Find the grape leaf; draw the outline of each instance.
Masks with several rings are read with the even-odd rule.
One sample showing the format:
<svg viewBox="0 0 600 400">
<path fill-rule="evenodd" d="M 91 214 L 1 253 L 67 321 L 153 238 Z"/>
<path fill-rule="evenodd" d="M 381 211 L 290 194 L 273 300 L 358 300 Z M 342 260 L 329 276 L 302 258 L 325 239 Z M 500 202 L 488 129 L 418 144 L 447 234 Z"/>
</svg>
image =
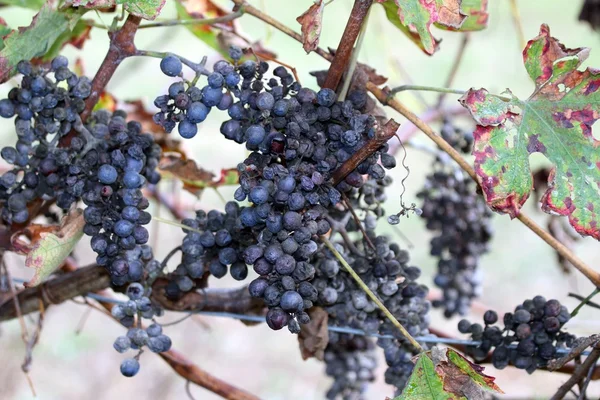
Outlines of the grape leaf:
<svg viewBox="0 0 600 400">
<path fill-rule="evenodd" d="M 591 68 L 581 71 L 577 69 L 589 55 L 589 48 L 568 49 L 551 36 L 547 25 L 542 25 L 539 36 L 529 41 L 523 53 L 525 67 L 530 77 L 535 83 L 535 92 L 526 100 L 520 100 L 507 91 L 507 99 L 489 94 L 485 89 L 471 89 L 459 100 L 471 113 L 478 125 L 474 133 L 475 142 L 473 152 L 475 159 L 475 168 L 487 202 L 494 210 L 515 217 L 529 196 L 533 183 L 528 157 L 531 153 L 538 152 L 544 154 L 554 165 L 548 180 L 548 188 L 540 201 L 545 212 L 568 216 L 570 223 L 579 234 L 592 236 L 600 241 L 599 217 L 596 210 L 600 210 L 600 154 L 597 149 L 600 144 L 592 135 L 592 126 L 600 115 L 600 71 Z"/>
<path fill-rule="evenodd" d="M 323 12 L 324 10 L 325 4 L 322 0 L 318 0 L 309 7 L 310 8 L 297 18 L 296 17 L 297 22 L 301 24 L 302 40 L 304 50 L 308 53 L 315 50 L 318 46 L 320 36 L 322 27 Z"/>
<path fill-rule="evenodd" d="M 4 47 L 4 37 L 12 31 L 7 25 L 5 20 L 4 19 L 0 17 L 0 49 L 1 51 Z"/>
<path fill-rule="evenodd" d="M 442 378 L 435 372 L 435 365 L 426 352 L 419 355 L 408 382 L 400 395 L 393 400 L 441 400 L 458 399 L 444 391 Z"/>
<path fill-rule="evenodd" d="M 460 9 L 467 17 L 458 29 L 450 26 L 445 26 L 436 22 L 435 26 L 440 29 L 452 31 L 466 32 L 484 30 L 487 26 L 489 15 L 487 10 L 488 8 L 488 0 L 462 0 L 460 7 Z"/>
<path fill-rule="evenodd" d="M 184 189 L 199 197 L 206 188 L 216 188 L 226 185 L 234 185 L 238 183 L 239 179 L 239 175 L 237 169 L 222 169 L 219 178 L 211 172 L 199 167 L 195 161 L 190 159 L 184 159 L 180 154 L 173 153 L 164 155 L 159 162 L 159 171 L 170 174 L 183 182 Z"/>
<path fill-rule="evenodd" d="M 48 51 L 42 58 L 42 61 L 49 61 L 58 56 L 63 48 L 68 44 L 70 44 L 78 49 L 82 49 L 86 41 L 90 38 L 90 34 L 92 26 L 81 20 L 75 24 L 72 30 L 66 30 L 56 39 L 54 43 Z"/>
<path fill-rule="evenodd" d="M 72 24 L 80 17 L 80 13 L 73 10 L 65 12 L 60 12 L 52 9 L 48 2 L 40 10 L 34 17 L 30 26 L 14 30 L 4 37 L 4 47 L 0 52 L 0 83 L 6 82 L 14 73 L 16 65 L 20 60 L 27 60 L 44 55 L 50 48 L 59 36 L 69 29 Z"/>
<path fill-rule="evenodd" d="M 64 261 L 72 251 L 83 235 L 83 228 L 85 224 L 82 209 L 75 209 L 63 218 L 60 227 L 53 227 L 52 231 L 44 231 L 40 233 L 37 238 L 33 239 L 26 257 L 25 266 L 35 269 L 35 273 L 32 279 L 28 282 L 24 284 L 26 287 L 37 286 L 62 265 Z"/>
<path fill-rule="evenodd" d="M 35 10 L 40 10 L 42 6 L 46 3 L 46 0 L 0 0 L 0 4 L 10 6 L 14 6 L 23 8 L 27 8 Z"/>
<path fill-rule="evenodd" d="M 424 352 L 419 355 L 408 382 L 401 394 L 393 400 L 461 400 L 465 399 L 474 400 L 482 400 L 486 398 L 485 392 L 490 391 L 498 393 L 504 393 L 494 382 L 495 378 L 482 374 L 484 368 L 470 362 L 454 350 L 434 347 L 430 351 Z"/>
<path fill-rule="evenodd" d="M 129 13 L 144 19 L 149 20 L 154 20 L 160 13 L 162 9 L 165 4 L 166 0 L 116 0 L 116 4 L 123 4 L 125 9 Z"/>
<path fill-rule="evenodd" d="M 461 0 L 376 0 L 384 6 L 388 19 L 428 54 L 433 54 L 438 48 L 439 41 L 434 38 L 430 30 L 432 23 L 445 28 L 460 29 L 467 16 L 461 9 Z"/>
</svg>

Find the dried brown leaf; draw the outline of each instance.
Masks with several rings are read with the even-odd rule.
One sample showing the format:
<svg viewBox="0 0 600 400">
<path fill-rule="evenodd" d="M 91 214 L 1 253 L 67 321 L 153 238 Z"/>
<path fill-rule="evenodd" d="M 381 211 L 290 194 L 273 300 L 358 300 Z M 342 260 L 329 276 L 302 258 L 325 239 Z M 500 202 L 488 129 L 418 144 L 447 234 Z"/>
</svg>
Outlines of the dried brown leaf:
<svg viewBox="0 0 600 400">
<path fill-rule="evenodd" d="M 222 169 L 219 177 L 212 173 L 198 166 L 194 160 L 182 158 L 180 154 L 174 153 L 164 154 L 159 163 L 159 170 L 163 172 L 168 173 L 182 181 L 184 185 L 184 189 L 197 196 L 198 196 L 207 188 L 216 188 L 225 185 L 236 185 L 239 179 L 239 175 L 236 169 Z"/>
<path fill-rule="evenodd" d="M 303 325 L 298 337 L 302 358 L 305 360 L 312 357 L 322 361 L 324 357 L 324 351 L 328 343 L 328 315 L 326 311 L 319 307 L 314 307 L 309 311 L 310 321 L 307 325 Z"/>
<path fill-rule="evenodd" d="M 301 24 L 302 40 L 304 50 L 308 53 L 315 50 L 318 46 L 320 36 L 322 27 L 322 22 L 324 7 L 324 2 L 321 0 L 317 0 L 314 4 L 309 7 L 309 9 L 297 18 L 297 22 Z"/>
</svg>

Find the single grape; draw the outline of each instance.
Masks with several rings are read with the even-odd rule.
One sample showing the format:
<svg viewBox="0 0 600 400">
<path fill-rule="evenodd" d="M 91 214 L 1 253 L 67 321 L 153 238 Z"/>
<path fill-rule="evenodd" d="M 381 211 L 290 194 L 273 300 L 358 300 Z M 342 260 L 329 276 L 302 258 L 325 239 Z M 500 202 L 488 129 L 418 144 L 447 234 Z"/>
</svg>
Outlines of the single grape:
<svg viewBox="0 0 600 400">
<path fill-rule="evenodd" d="M 182 63 L 180 59 L 176 56 L 172 55 L 169 55 L 161 60 L 160 65 L 161 71 L 166 75 L 171 77 L 175 77 L 182 73 Z"/>
</svg>

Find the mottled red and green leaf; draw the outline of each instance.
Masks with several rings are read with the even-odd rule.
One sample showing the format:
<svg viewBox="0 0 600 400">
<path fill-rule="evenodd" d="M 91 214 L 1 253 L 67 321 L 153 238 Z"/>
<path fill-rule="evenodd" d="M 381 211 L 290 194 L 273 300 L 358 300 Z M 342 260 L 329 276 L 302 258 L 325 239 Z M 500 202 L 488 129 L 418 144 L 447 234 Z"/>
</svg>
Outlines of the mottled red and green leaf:
<svg viewBox="0 0 600 400">
<path fill-rule="evenodd" d="M 600 105 L 600 71 L 590 68 L 583 70 L 577 70 L 588 56 L 589 50 L 584 48 L 568 49 L 551 36 L 547 25 L 542 25 L 539 36 L 528 42 L 523 54 L 525 68 L 536 86 L 533 94 L 526 100 L 520 100 L 508 92 L 508 100 L 490 94 L 484 89 L 472 89 L 459 100 L 471 113 L 478 125 L 474 133 L 475 168 L 488 203 L 494 210 L 516 216 L 530 194 L 533 182 L 528 156 L 536 151 L 543 154 L 555 165 L 550 174 L 548 188 L 541 200 L 543 209 L 547 212 L 568 216 L 570 223 L 580 234 L 592 236 L 600 240 L 599 216 L 597 212 L 600 208 L 600 160 L 599 143 L 592 135 L 592 125 L 599 119 Z"/>
</svg>

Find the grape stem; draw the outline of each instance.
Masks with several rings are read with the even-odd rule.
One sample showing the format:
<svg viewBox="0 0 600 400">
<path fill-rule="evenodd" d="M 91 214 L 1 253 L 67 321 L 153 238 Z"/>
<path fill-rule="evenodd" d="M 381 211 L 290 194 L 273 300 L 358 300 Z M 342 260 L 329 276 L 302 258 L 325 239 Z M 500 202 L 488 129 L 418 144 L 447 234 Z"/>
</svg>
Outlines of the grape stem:
<svg viewBox="0 0 600 400">
<path fill-rule="evenodd" d="M 457 89 L 445 88 L 439 87 L 419 85 L 414 85 L 410 84 L 408 85 L 402 85 L 389 90 L 388 95 L 388 99 L 394 98 L 394 95 L 403 91 L 422 91 L 435 92 L 445 94 L 452 94 L 463 95 L 468 91 Z M 505 101 L 509 101 L 512 99 L 506 96 L 496 95 L 491 95 Z"/>
<path fill-rule="evenodd" d="M 385 315 L 390 321 L 415 348 L 420 352 L 425 351 L 422 347 L 409 333 L 381 301 L 370 289 L 336 249 L 330 241 L 325 236 L 320 236 L 320 239 L 342 265 L 361 288 L 371 299 Z"/>
<path fill-rule="evenodd" d="M 145 50 L 136 50 L 133 56 L 143 56 L 157 58 L 162 59 L 170 55 L 173 55 L 179 58 L 182 63 L 187 66 L 191 69 L 198 75 L 204 75 L 208 76 L 211 72 L 205 67 L 207 60 L 207 56 L 203 57 L 199 64 L 194 62 L 176 54 L 168 52 L 161 52 Z"/>
<path fill-rule="evenodd" d="M 589 303 L 592 298 L 597 294 L 600 293 L 600 288 L 596 287 L 592 293 L 585 298 L 581 300 L 581 302 L 571 313 L 571 318 L 575 317 L 578 313 L 582 307 Z"/>
</svg>

